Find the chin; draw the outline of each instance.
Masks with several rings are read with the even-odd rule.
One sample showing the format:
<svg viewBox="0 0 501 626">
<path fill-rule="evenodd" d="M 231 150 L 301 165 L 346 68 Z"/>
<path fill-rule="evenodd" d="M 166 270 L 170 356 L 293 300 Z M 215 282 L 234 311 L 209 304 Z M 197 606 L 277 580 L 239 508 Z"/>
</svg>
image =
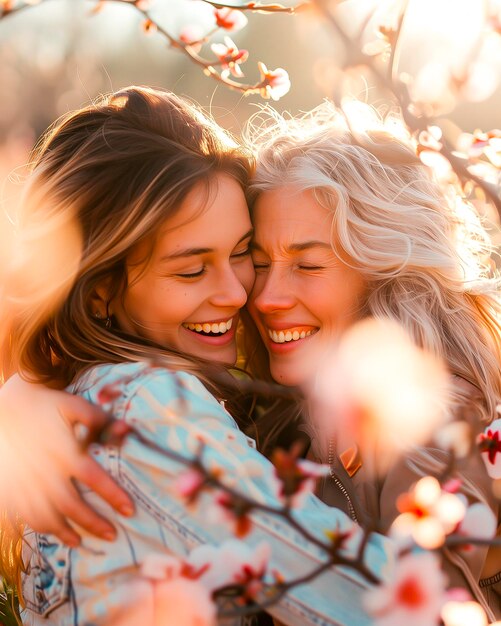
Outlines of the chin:
<svg viewBox="0 0 501 626">
<path fill-rule="evenodd" d="M 273 366 L 273 364 L 270 364 L 270 372 L 274 381 L 284 386 L 299 386 L 303 384 L 307 378 L 307 376 L 304 372 L 298 371 L 298 368 L 294 367 Z"/>
<path fill-rule="evenodd" d="M 236 364 L 237 359 L 236 354 L 225 358 L 226 357 L 221 357 L 221 359 L 209 359 L 211 360 L 219 363 L 224 366 L 229 367 L 234 367 Z"/>
<path fill-rule="evenodd" d="M 204 355 L 206 356 L 202 357 L 209 361 L 223 365 L 223 366 L 232 367 L 235 365 L 237 358 L 237 353 L 235 348 L 231 350 L 226 350 L 219 353 L 213 354 L 215 353 Z"/>
</svg>

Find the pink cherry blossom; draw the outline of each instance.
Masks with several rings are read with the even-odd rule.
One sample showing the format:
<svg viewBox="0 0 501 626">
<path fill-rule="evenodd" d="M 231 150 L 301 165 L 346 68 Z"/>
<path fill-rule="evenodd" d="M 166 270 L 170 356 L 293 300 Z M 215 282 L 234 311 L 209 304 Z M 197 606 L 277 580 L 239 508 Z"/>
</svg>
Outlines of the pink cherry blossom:
<svg viewBox="0 0 501 626">
<path fill-rule="evenodd" d="M 271 551 L 269 544 L 261 543 L 253 549 L 243 542 L 234 539 L 226 541 L 218 547 L 206 545 L 195 548 L 190 555 L 188 561 L 196 570 L 204 570 L 199 580 L 211 591 L 230 585 L 242 585 L 245 589 L 245 593 L 248 598 L 254 597 L 261 588 L 263 578 L 267 569 Z"/>
<path fill-rule="evenodd" d="M 476 602 L 470 600 L 468 601 L 449 601 L 445 603 L 442 609 L 441 614 L 444 626 L 488 626 L 488 620 L 485 612 L 481 605 Z"/>
<path fill-rule="evenodd" d="M 315 490 L 318 479 L 329 474 L 330 468 L 328 465 L 322 465 L 299 457 L 302 450 L 302 446 L 293 445 L 289 451 L 278 448 L 274 450 L 271 459 L 275 469 L 275 475 L 277 479 L 276 488 L 277 497 L 280 501 L 285 502 L 292 507 L 299 507 L 307 494 L 311 493 Z"/>
<path fill-rule="evenodd" d="M 472 133 L 468 133 L 464 132 L 460 134 L 456 142 L 458 150 L 473 159 L 479 158 L 483 155 L 484 149 L 488 146 L 489 138 L 487 134 L 477 129 Z"/>
<path fill-rule="evenodd" d="M 491 478 L 496 479 L 501 478 L 501 419 L 496 419 L 490 424 L 478 438 L 478 443 L 485 466 L 488 474 Z"/>
<path fill-rule="evenodd" d="M 433 437 L 434 440 L 442 450 L 447 450 L 452 452 L 456 459 L 464 458 L 468 456 L 472 448 L 473 438 L 471 427 L 466 421 L 455 421 L 447 424 L 438 430 Z"/>
<path fill-rule="evenodd" d="M 261 78 L 260 88 L 261 96 L 266 99 L 272 98 L 276 102 L 290 91 L 291 83 L 287 71 L 282 68 L 278 68 L 274 70 L 268 70 L 265 64 L 261 62 L 258 62 L 258 67 L 260 72 Z"/>
<path fill-rule="evenodd" d="M 129 376 L 124 376 L 118 380 L 113 383 L 105 385 L 100 389 L 97 396 L 97 400 L 99 404 L 104 405 L 110 404 L 114 402 L 123 392 L 123 386 L 127 385 L 131 382 L 132 378 Z"/>
<path fill-rule="evenodd" d="M 478 502 L 472 505 L 468 508 L 464 517 L 456 531 L 459 535 L 481 539 L 491 539 L 495 536 L 497 527 L 497 518 L 490 507 L 482 503 Z"/>
<path fill-rule="evenodd" d="M 423 164 L 432 169 L 434 174 L 438 181 L 446 183 L 454 181 L 454 173 L 451 165 L 448 159 L 440 153 L 433 150 L 424 149 L 419 153 L 419 157 Z"/>
<path fill-rule="evenodd" d="M 471 102 L 479 102 L 485 100 L 491 96 L 498 86 L 499 81 L 496 70 L 491 63 L 480 60 L 472 63 L 468 67 L 466 79 L 462 83 L 459 92 L 464 99 Z"/>
<path fill-rule="evenodd" d="M 177 624 L 185 626 L 211 626 L 216 623 L 216 607 L 207 588 L 199 581 L 180 577 L 174 580 L 156 583 L 154 587 L 155 615 L 155 626 L 164 626 L 168 624 Z"/>
<path fill-rule="evenodd" d="M 202 27 L 196 24 L 186 24 L 181 30 L 179 34 L 179 40 L 188 46 L 190 46 L 195 52 L 199 52 L 202 47 L 202 41 L 204 37 L 204 33 Z"/>
<path fill-rule="evenodd" d="M 439 61 L 434 61 L 425 64 L 417 73 L 410 86 L 411 97 L 414 103 L 422 110 L 431 115 L 433 113 L 445 113 L 451 111 L 455 102 L 452 85 L 452 81 L 451 68 Z"/>
<path fill-rule="evenodd" d="M 152 580 L 157 580 L 172 579 L 178 577 L 181 573 L 183 566 L 183 561 L 179 558 L 173 555 L 167 554 L 148 554 L 142 562 L 140 572 L 143 577 Z"/>
<path fill-rule="evenodd" d="M 110 445 L 120 447 L 133 430 L 133 427 L 123 420 L 111 420 L 102 430 L 99 434 L 99 443 L 106 445 Z"/>
<path fill-rule="evenodd" d="M 108 384 L 102 387 L 99 391 L 97 395 L 97 400 L 99 404 L 104 405 L 111 403 L 121 396 L 122 392 L 122 388 L 120 382 L 115 382 L 117 383 Z"/>
<path fill-rule="evenodd" d="M 218 58 L 221 64 L 221 68 L 224 70 L 228 70 L 234 77 L 242 77 L 243 73 L 239 65 L 247 60 L 248 56 L 248 50 L 239 50 L 235 43 L 228 37 L 224 37 L 224 43 L 215 43 L 211 45 L 211 49 Z"/>
<path fill-rule="evenodd" d="M 174 489 L 175 493 L 185 499 L 190 503 L 194 502 L 202 490 L 206 482 L 204 475 L 200 471 L 193 467 L 181 473 L 174 482 Z"/>
<path fill-rule="evenodd" d="M 435 554 L 428 552 L 415 554 L 411 553 L 402 557 L 396 562 L 392 580 L 365 593 L 363 600 L 366 609 L 374 619 L 374 626 L 430 626 L 439 623 L 440 611 L 445 599 L 446 576 L 440 568 L 440 560 Z"/>
<path fill-rule="evenodd" d="M 242 11 L 232 9 L 224 7 L 226 8 L 215 9 L 214 14 L 217 26 L 226 30 L 233 32 L 240 30 L 247 25 L 248 20 Z"/>
<path fill-rule="evenodd" d="M 453 587 L 446 590 L 446 602 L 467 602 L 472 600 L 471 593 L 463 587 Z"/>
<path fill-rule="evenodd" d="M 183 624 L 183 626 L 216 626 L 216 607 L 206 587 L 196 580 L 180 577 L 170 580 L 154 581 L 146 579 L 141 579 L 128 587 L 123 606 L 110 623 L 114 626 L 136 626 L 141 623 L 149 626 L 165 626 L 165 624 Z"/>
<path fill-rule="evenodd" d="M 436 151 L 440 151 L 442 147 L 441 139 L 442 137 L 442 131 L 440 127 L 436 126 L 428 126 L 427 130 L 421 131 L 418 137 L 418 152 L 420 147 L 424 149 L 428 149 Z"/>
<path fill-rule="evenodd" d="M 364 471 L 379 475 L 385 474 L 401 455 L 416 445 L 425 444 L 445 421 L 449 379 L 443 363 L 434 356 L 418 348 L 402 327 L 389 320 L 366 319 L 346 330 L 338 344 L 325 346 L 325 355 L 319 355 L 319 367 L 307 393 L 311 400 L 310 413 L 314 424 L 321 433 L 324 440 L 334 437 L 343 442 L 341 449 L 346 449 L 356 444 L 364 461 Z M 374 463 L 368 464 L 369 459 L 375 459 Z"/>
<path fill-rule="evenodd" d="M 244 500 L 230 494 L 224 491 L 216 491 L 213 496 L 207 515 L 208 521 L 215 524 L 224 524 L 236 537 L 241 538 L 247 535 L 252 530 L 252 521 L 250 516 L 251 506 Z"/>
<path fill-rule="evenodd" d="M 458 150 L 473 160 L 477 159 L 486 158 L 496 168 L 501 168 L 501 131 L 497 128 L 484 132 L 477 128 L 473 133 L 461 133 L 456 143 Z"/>
<path fill-rule="evenodd" d="M 318 479 L 329 475 L 330 471 L 330 466 L 325 464 L 321 464 L 309 461 L 305 459 L 298 459 L 297 464 L 299 470 L 303 476 L 303 479 L 300 484 L 298 489 L 290 501 L 290 505 L 293 507 L 298 507 L 302 506 L 303 502 L 307 495 L 314 492 L 318 483 Z"/>
<path fill-rule="evenodd" d="M 431 549 L 438 547 L 444 543 L 446 535 L 452 532 L 465 516 L 466 506 L 462 497 L 442 490 L 440 483 L 434 478 L 429 476 L 421 479 L 406 493 L 399 496 L 397 500 L 397 507 L 401 513 L 392 524 L 391 533 L 394 537 L 401 538 L 411 537 L 419 545 L 424 548 Z"/>
<path fill-rule="evenodd" d="M 110 617 L 110 625 L 115 626 L 136 626 L 142 623 L 152 626 L 165 626 L 165 624 L 181 624 L 185 626 L 216 626 L 216 606 L 212 600 L 210 590 L 196 578 L 183 575 L 187 565 L 175 557 L 167 555 L 150 555 L 143 564 L 141 577 L 121 589 L 123 600 L 119 609 Z"/>
<path fill-rule="evenodd" d="M 391 45 L 386 36 L 381 32 L 376 32 L 374 38 L 363 45 L 362 50 L 363 53 L 369 56 L 373 56 L 382 55 L 386 53 L 391 49 Z"/>
</svg>

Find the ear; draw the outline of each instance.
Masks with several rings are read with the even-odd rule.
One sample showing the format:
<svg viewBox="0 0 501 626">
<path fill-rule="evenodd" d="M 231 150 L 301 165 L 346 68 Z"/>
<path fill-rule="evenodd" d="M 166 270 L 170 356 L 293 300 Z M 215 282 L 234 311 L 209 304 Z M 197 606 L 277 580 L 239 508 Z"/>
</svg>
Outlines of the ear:
<svg viewBox="0 0 501 626">
<path fill-rule="evenodd" d="M 93 316 L 104 320 L 108 318 L 112 313 L 110 309 L 110 301 L 111 293 L 110 286 L 112 278 L 110 277 L 99 283 L 95 288 L 91 296 L 90 301 L 91 311 Z"/>
</svg>

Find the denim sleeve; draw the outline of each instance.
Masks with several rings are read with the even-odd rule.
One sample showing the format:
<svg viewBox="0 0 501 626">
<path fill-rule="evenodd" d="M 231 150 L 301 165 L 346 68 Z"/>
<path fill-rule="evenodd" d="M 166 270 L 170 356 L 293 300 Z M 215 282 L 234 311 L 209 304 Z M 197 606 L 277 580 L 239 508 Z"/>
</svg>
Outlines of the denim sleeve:
<svg viewBox="0 0 501 626">
<path fill-rule="evenodd" d="M 207 493 L 192 507 L 185 506 L 173 493 L 173 482 L 184 466 L 130 437 L 121 447 L 96 447 L 92 453 L 132 495 L 136 505 L 136 515 L 131 518 L 121 518 L 91 492 L 84 496 L 116 525 L 119 535 L 115 542 L 107 543 L 84 533 L 82 546 L 69 554 L 65 586 L 72 609 L 72 624 L 105 624 L 121 602 L 119 587 L 134 575 L 140 562 L 148 553 L 166 551 L 183 556 L 196 546 L 205 543 L 218 544 L 229 538 L 231 532 L 222 525 L 208 522 L 212 498 Z M 233 419 L 195 376 L 134 364 L 96 368 L 87 379 L 84 395 L 95 402 L 103 386 L 112 386 L 117 396 L 114 406 L 115 417 L 124 420 L 139 430 L 143 436 L 165 449 L 191 458 L 204 440 L 203 464 L 207 467 L 221 470 L 224 482 L 261 503 L 276 506 L 276 492 L 273 466 L 255 448 L 252 441 L 239 431 Z M 311 582 L 293 589 L 269 612 L 291 626 L 326 625 L 369 625 L 371 621 L 361 607 L 361 595 L 367 583 L 348 568 L 331 568 Z M 271 569 L 280 572 L 288 579 L 306 574 L 326 557 L 321 550 L 303 538 L 293 527 L 273 515 L 253 512 L 253 530 L 244 540 L 254 546 L 263 541 L 269 542 L 272 550 Z M 352 522 L 341 512 L 326 506 L 313 496 L 308 496 L 295 514 L 297 521 L 319 538 L 325 538 L 325 531 L 335 529 L 342 532 L 352 528 Z M 385 538 L 374 535 L 368 543 L 365 562 L 374 575 L 383 577 L 391 555 L 391 548 Z M 67 625 L 58 621 L 55 609 L 50 623 Z M 355 552 L 357 539 L 346 549 Z M 238 619 L 223 624 L 239 624 Z"/>
</svg>

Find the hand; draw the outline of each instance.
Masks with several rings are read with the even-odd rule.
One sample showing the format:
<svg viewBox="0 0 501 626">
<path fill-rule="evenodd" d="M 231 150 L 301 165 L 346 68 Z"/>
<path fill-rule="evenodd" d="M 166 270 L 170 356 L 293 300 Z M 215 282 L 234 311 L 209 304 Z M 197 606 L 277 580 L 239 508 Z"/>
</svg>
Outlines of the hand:
<svg viewBox="0 0 501 626">
<path fill-rule="evenodd" d="M 68 522 L 73 522 L 95 535 L 108 540 L 114 540 L 116 532 L 112 524 L 97 514 L 81 497 L 73 483 L 74 479 L 89 487 L 123 515 L 133 515 L 133 505 L 130 498 L 95 460 L 91 458 L 76 437 L 73 429 L 76 424 L 83 424 L 91 433 L 101 428 L 108 418 L 103 411 L 80 397 L 24 381 L 16 374 L 0 390 L 0 508 L 18 516 L 36 531 L 54 534 L 70 547 L 80 544 L 80 535 Z"/>
</svg>

